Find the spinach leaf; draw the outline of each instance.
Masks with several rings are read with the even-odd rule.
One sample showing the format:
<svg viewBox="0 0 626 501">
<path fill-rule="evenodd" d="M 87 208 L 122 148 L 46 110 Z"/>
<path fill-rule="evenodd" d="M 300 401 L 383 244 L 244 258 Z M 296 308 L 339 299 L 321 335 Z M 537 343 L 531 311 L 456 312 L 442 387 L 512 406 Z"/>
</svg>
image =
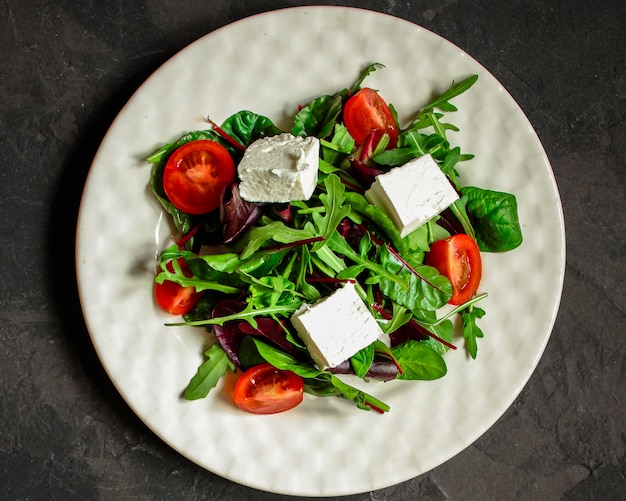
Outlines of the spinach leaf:
<svg viewBox="0 0 626 501">
<path fill-rule="evenodd" d="M 447 372 L 447 367 L 442 356 L 428 344 L 418 341 L 410 340 L 392 349 L 393 356 L 402 369 L 402 373 L 397 376 L 398 379 L 412 380 L 433 380 L 443 377 Z"/>
<path fill-rule="evenodd" d="M 387 248 L 382 248 L 380 255 L 380 262 L 389 275 L 395 276 L 404 282 L 406 286 L 400 285 L 397 280 L 388 280 L 386 275 L 379 278 L 380 291 L 387 297 L 412 311 L 417 310 L 434 311 L 447 303 L 452 295 L 452 287 L 449 280 L 434 268 L 429 266 L 418 264 L 409 269 L 407 265 L 391 254 Z"/>
<path fill-rule="evenodd" d="M 475 232 L 475 237 L 480 249 L 487 252 L 503 252 L 511 250 L 521 245 L 523 239 L 518 216 L 517 202 L 515 196 L 511 194 L 474 187 L 465 187 L 461 189 L 462 195 L 467 198 L 466 208 L 473 217 L 473 225 Z"/>
<path fill-rule="evenodd" d="M 189 132 L 176 141 L 172 143 L 165 144 L 146 158 L 147 161 L 152 164 L 160 162 L 167 159 L 174 151 L 184 144 L 191 141 L 198 140 L 213 140 L 220 141 L 220 136 L 215 131 L 211 129 L 195 131 Z"/>
<path fill-rule="evenodd" d="M 171 215 L 175 227 L 183 234 L 185 234 L 192 230 L 196 224 L 196 218 L 177 209 L 169 200 L 165 192 L 163 185 L 163 174 L 167 160 L 158 160 L 152 168 L 151 182 L 150 186 L 153 193 L 158 201 L 167 213 Z"/>
<path fill-rule="evenodd" d="M 375 352 L 375 347 L 374 343 L 373 343 L 362 349 L 350 358 L 350 362 L 353 369 L 358 378 L 363 378 L 369 370 L 374 360 Z"/>
<path fill-rule="evenodd" d="M 284 132 L 276 127 L 269 118 L 247 110 L 243 110 L 228 117 L 224 122 L 221 127 L 227 134 L 236 140 L 245 147 L 249 146 L 251 143 L 260 138 L 276 135 Z"/>
<path fill-rule="evenodd" d="M 294 124 L 291 131 L 294 136 L 315 136 L 319 138 L 327 138 L 332 132 L 338 117 L 342 109 L 342 96 L 338 94 L 321 96 L 312 101 L 301 109 L 296 115 L 294 119 Z"/>
</svg>

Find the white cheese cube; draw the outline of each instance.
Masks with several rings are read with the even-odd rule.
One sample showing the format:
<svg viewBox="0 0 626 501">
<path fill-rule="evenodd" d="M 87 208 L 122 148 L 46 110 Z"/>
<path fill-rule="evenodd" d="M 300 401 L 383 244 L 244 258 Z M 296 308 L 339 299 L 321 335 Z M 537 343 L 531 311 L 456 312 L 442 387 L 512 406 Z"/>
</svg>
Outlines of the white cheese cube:
<svg viewBox="0 0 626 501">
<path fill-rule="evenodd" d="M 291 316 L 291 321 L 307 348 L 318 368 L 323 369 L 335 367 L 378 339 L 383 333 L 380 327 L 357 292 L 353 283 L 347 282 L 344 286 L 336 290 L 329 296 L 318 301 L 312 305 L 303 305 Z"/>
<path fill-rule="evenodd" d="M 366 198 L 373 204 L 383 209 L 392 220 L 403 238 L 407 235 L 437 215 L 459 198 L 458 194 L 438 165 L 429 154 L 419 157 L 376 177 L 370 188 L 365 194 Z"/>
<path fill-rule="evenodd" d="M 278 135 L 260 139 L 251 144 L 246 150 L 243 157 L 238 166 L 238 174 L 240 181 L 239 189 L 241 197 L 246 201 L 257 202 L 282 203 L 298 200 L 309 200 L 317 184 L 319 161 L 319 140 L 315 137 L 298 137 L 285 133 Z"/>
</svg>

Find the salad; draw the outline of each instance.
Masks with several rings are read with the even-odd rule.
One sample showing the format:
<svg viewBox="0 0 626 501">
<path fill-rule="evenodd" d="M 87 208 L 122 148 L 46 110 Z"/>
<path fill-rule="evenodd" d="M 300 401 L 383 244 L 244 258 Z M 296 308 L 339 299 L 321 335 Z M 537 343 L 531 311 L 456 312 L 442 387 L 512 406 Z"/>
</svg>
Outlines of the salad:
<svg viewBox="0 0 626 501">
<path fill-rule="evenodd" d="M 446 374 L 445 352 L 464 348 L 472 359 L 477 357 L 478 339 L 484 337 L 478 322 L 486 313 L 478 304 L 487 294 L 478 292 L 482 270 L 481 252 L 504 252 L 515 248 L 523 242 L 514 195 L 461 184 L 461 165 L 474 157 L 452 144 L 448 136 L 459 129 L 447 120 L 447 114 L 458 110 L 450 101 L 470 89 L 479 78 L 475 75 L 451 84 L 448 90 L 423 107 L 406 126 L 399 123 L 397 111 L 375 90 L 364 85 L 368 75 L 384 66 L 377 63 L 368 66 L 351 86 L 294 108 L 292 130 L 282 131 L 269 118 L 247 110 L 237 112 L 218 125 L 209 119 L 210 128 L 187 133 L 174 143 L 165 145 L 147 158 L 152 165 L 151 188 L 182 237 L 161 253 L 153 290 L 158 306 L 180 319 L 168 325 L 190 325 L 208 330 L 213 342 L 184 392 L 185 399 L 203 399 L 229 371 L 239 375 L 233 394 L 234 403 L 245 411 L 264 415 L 288 410 L 302 403 L 304 394 L 347 399 L 363 410 L 390 411 L 388 404 L 350 384 L 350 377 L 381 381 L 438 379 Z M 427 162 L 445 182 L 436 189 L 452 192 L 443 208 L 426 200 L 406 200 L 398 193 L 424 191 L 430 180 L 416 181 L 414 172 Z M 454 339 L 456 319 L 462 332 L 462 348 Z M 322 321 L 305 323 L 305 315 L 315 312 Z M 424 222 L 415 214 L 430 210 Z M 413 215 L 405 222 L 406 203 Z M 437 199 L 439 192 L 424 197 Z"/>
</svg>

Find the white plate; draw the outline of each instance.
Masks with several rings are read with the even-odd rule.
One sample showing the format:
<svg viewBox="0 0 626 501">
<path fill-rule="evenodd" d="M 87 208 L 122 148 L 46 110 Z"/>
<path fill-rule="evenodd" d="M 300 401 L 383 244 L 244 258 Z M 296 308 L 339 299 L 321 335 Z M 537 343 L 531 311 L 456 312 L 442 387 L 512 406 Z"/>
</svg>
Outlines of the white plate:
<svg viewBox="0 0 626 501">
<path fill-rule="evenodd" d="M 312 496 L 344 495 L 387 487 L 424 473 L 459 453 L 488 429 L 512 403 L 530 377 L 548 341 L 558 307 L 563 282 L 565 246 L 562 211 L 555 181 L 546 155 L 528 120 L 507 92 L 481 65 L 446 40 L 409 22 L 378 13 L 342 7 L 309 7 L 280 10 L 244 19 L 205 36 L 173 57 L 142 85 L 113 123 L 95 158 L 84 191 L 77 231 L 77 266 L 80 297 L 91 337 L 101 361 L 116 387 L 135 412 L 164 442 L 206 469 L 239 483 L 277 493 Z M 180 395 L 202 360 L 204 338 L 200 329 L 164 327 L 169 318 L 155 309 L 151 295 L 155 254 L 169 235 L 160 210 L 147 189 L 151 168 L 142 160 L 158 146 L 192 129 L 207 128 L 201 117 L 209 114 L 217 122 L 244 108 L 270 117 L 280 125 L 287 124 L 298 104 L 352 84 L 366 65 L 377 61 L 387 66 L 369 76 L 366 85 L 374 87 L 406 117 L 452 83 L 476 72 L 480 77 L 476 86 L 454 101 L 460 110 L 449 118 L 462 129 L 451 140 L 476 158 L 462 166 L 464 182 L 516 194 L 525 240 L 513 253 L 486 255 L 481 290 L 489 293 L 477 360 L 468 360 L 461 349 L 447 354 L 448 376 L 434 382 L 368 383 L 367 390 L 392 406 L 386 416 L 360 411 L 342 400 L 309 398 L 294 411 L 262 418 L 236 410 L 228 395 L 228 381 L 202 401 L 187 402 Z"/>
</svg>

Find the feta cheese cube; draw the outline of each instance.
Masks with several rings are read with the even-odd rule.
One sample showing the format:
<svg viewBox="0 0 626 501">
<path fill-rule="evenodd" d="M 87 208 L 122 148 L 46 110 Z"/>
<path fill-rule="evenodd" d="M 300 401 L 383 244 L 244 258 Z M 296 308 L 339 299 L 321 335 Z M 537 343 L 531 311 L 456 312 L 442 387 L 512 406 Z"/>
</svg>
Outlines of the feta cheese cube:
<svg viewBox="0 0 626 501">
<path fill-rule="evenodd" d="M 366 198 L 373 204 L 383 209 L 393 221 L 401 236 L 404 237 L 437 215 L 459 198 L 456 191 L 433 158 L 429 154 L 417 158 L 376 177 L 370 188 L 365 194 Z"/>
<path fill-rule="evenodd" d="M 353 283 L 347 282 L 344 286 L 336 290 L 329 296 L 318 301 L 312 305 L 303 305 L 291 316 L 291 321 L 307 348 L 318 368 L 323 369 L 335 367 L 378 339 L 383 333 L 380 327 L 357 292 Z"/>
<path fill-rule="evenodd" d="M 319 161 L 319 140 L 315 137 L 298 137 L 288 133 L 260 139 L 251 144 L 246 150 L 243 157 L 238 166 L 238 174 L 240 181 L 239 189 L 241 197 L 246 201 L 257 202 L 282 203 L 298 200 L 309 200 L 317 184 Z"/>
</svg>

